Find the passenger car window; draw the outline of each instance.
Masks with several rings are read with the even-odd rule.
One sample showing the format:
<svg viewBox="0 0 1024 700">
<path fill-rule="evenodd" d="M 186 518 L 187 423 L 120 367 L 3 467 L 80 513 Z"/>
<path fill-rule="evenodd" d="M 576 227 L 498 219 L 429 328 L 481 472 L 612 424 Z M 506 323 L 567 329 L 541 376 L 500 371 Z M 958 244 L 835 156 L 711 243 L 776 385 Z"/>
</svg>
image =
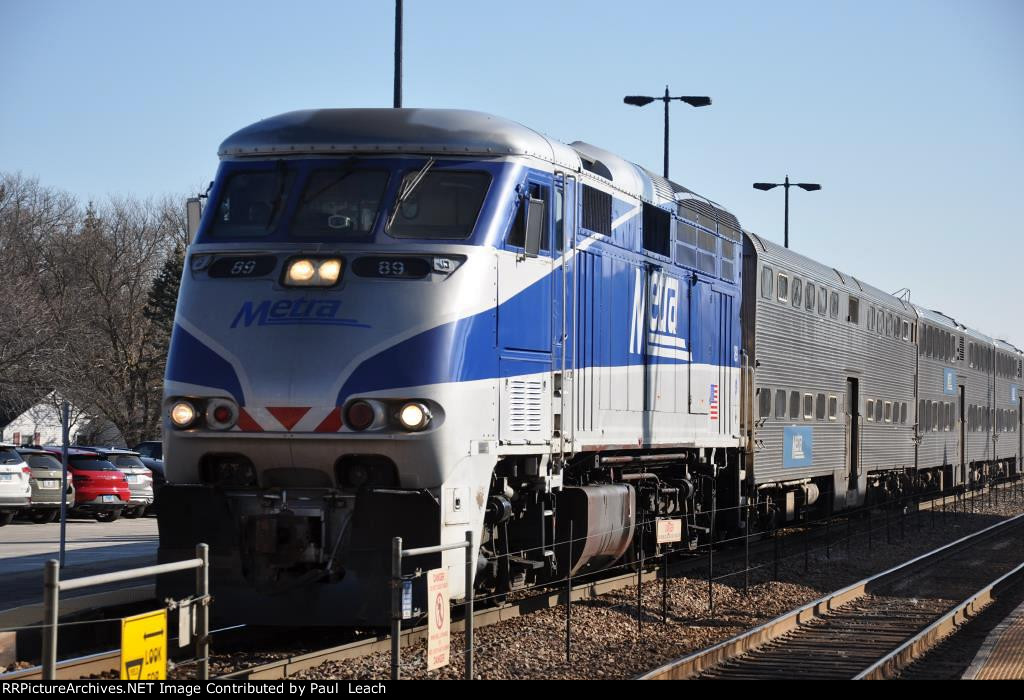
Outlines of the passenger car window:
<svg viewBox="0 0 1024 700">
<path fill-rule="evenodd" d="M 882 422 L 883 416 L 883 402 L 878 399 L 875 403 L 875 422 Z"/>
<path fill-rule="evenodd" d="M 823 393 L 819 393 L 816 398 L 815 409 L 815 416 L 817 420 L 824 420 L 826 415 L 825 395 Z"/>
<path fill-rule="evenodd" d="M 887 401 L 884 404 L 884 420 L 887 424 L 892 422 L 892 403 Z"/>
<path fill-rule="evenodd" d="M 786 397 L 786 391 L 781 389 L 776 390 L 775 399 L 775 418 L 780 419 L 785 419 L 787 414 L 786 411 L 787 406 Z"/>
<path fill-rule="evenodd" d="M 830 317 L 834 318 L 838 318 L 839 312 L 839 296 L 837 292 L 834 291 L 830 293 Z"/>
<path fill-rule="evenodd" d="M 773 287 L 774 273 L 771 267 L 766 266 L 762 268 L 762 275 L 761 290 L 763 298 L 772 298 L 773 294 Z"/>
<path fill-rule="evenodd" d="M 802 281 L 798 278 L 794 278 L 792 281 L 792 291 L 791 295 L 792 299 L 792 303 L 795 308 L 800 308 L 802 304 Z"/>
<path fill-rule="evenodd" d="M 818 313 L 823 316 L 827 314 L 828 297 L 828 293 L 827 289 L 823 287 L 819 287 L 818 294 Z"/>
<path fill-rule="evenodd" d="M 829 420 L 837 420 L 838 398 L 835 396 L 829 396 L 828 407 L 828 412 Z"/>
<path fill-rule="evenodd" d="M 814 397 L 810 394 L 805 394 L 803 401 L 803 417 L 809 420 L 814 418 Z"/>
<path fill-rule="evenodd" d="M 868 399 L 866 404 L 866 408 L 865 415 L 867 421 L 874 422 L 874 400 Z"/>
<path fill-rule="evenodd" d="M 770 417 L 771 411 L 771 390 L 766 388 L 761 388 L 758 390 L 759 408 L 759 418 L 766 418 Z"/>
<path fill-rule="evenodd" d="M 800 393 L 796 391 L 791 391 L 790 396 L 790 419 L 797 420 L 800 416 Z"/>
<path fill-rule="evenodd" d="M 778 273 L 778 300 L 782 302 L 787 302 L 789 293 L 788 278 L 784 273 Z"/>
<path fill-rule="evenodd" d="M 805 309 L 810 312 L 814 311 L 816 300 L 815 289 L 815 285 L 809 282 L 806 284 L 805 297 Z"/>
</svg>

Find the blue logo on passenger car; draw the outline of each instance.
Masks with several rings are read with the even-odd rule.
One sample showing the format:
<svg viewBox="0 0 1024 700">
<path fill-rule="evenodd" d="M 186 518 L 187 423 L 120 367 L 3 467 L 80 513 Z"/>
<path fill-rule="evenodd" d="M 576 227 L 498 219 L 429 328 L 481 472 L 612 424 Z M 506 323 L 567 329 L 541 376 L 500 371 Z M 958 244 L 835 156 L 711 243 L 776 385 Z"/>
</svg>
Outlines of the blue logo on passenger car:
<svg viewBox="0 0 1024 700">
<path fill-rule="evenodd" d="M 813 427 L 789 426 L 784 428 L 783 468 L 792 468 L 811 467 L 813 463 Z"/>
<path fill-rule="evenodd" d="M 1017 404 L 1019 395 L 1019 386 L 1014 384 L 1010 386 L 1010 404 Z"/>
<path fill-rule="evenodd" d="M 239 326 L 249 327 L 254 324 L 258 326 L 285 325 L 330 325 L 369 328 L 370 326 L 353 319 L 338 318 L 341 308 L 341 302 L 336 300 L 310 300 L 302 298 L 295 300 L 265 300 L 258 303 L 250 301 L 243 302 L 230 327 L 235 328 Z"/>
<path fill-rule="evenodd" d="M 944 369 L 943 388 L 943 394 L 955 395 L 957 392 L 957 376 L 955 370 L 947 368 Z"/>
</svg>

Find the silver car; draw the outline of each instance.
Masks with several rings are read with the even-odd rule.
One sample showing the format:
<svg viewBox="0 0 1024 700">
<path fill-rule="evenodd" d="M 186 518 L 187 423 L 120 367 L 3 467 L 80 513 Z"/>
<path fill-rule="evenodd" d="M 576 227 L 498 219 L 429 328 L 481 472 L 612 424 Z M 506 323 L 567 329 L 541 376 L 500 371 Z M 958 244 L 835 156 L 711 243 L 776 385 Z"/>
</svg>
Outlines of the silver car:
<svg viewBox="0 0 1024 700">
<path fill-rule="evenodd" d="M 0 443 L 0 526 L 8 525 L 17 513 L 29 507 L 31 495 L 30 476 L 30 469 L 15 449 L 15 445 L 7 443 Z"/>
<path fill-rule="evenodd" d="M 61 504 L 61 485 L 63 469 L 59 458 L 46 450 L 35 448 L 19 448 L 18 452 L 31 469 L 31 505 L 27 514 L 35 523 L 50 523 L 59 516 Z M 67 481 L 67 506 L 69 510 L 75 506 L 75 491 L 70 474 Z"/>
<path fill-rule="evenodd" d="M 138 452 L 125 449 L 113 448 L 87 448 L 95 451 L 125 474 L 131 494 L 130 502 L 123 512 L 125 518 L 137 518 L 143 516 L 148 508 L 153 504 L 154 496 L 152 472 L 143 463 Z"/>
</svg>

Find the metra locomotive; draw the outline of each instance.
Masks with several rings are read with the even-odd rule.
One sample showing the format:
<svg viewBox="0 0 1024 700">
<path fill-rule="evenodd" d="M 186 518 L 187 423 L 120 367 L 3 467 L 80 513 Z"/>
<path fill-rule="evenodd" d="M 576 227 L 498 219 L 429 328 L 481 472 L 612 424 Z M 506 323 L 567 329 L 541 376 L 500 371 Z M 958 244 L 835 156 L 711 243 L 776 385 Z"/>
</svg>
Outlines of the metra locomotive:
<svg viewBox="0 0 1024 700">
<path fill-rule="evenodd" d="M 683 518 L 688 543 L 706 537 L 713 502 L 721 511 L 717 527 L 736 532 L 746 526 L 747 513 L 769 522 L 846 507 L 910 488 L 961 486 L 1016 469 L 1020 458 L 1020 351 L 742 231 L 736 217 L 713 202 L 592 145 L 557 143 L 521 125 L 484 114 L 454 110 L 348 109 L 293 112 L 256 123 L 227 138 L 220 150 L 222 162 L 184 271 L 166 375 L 164 436 L 168 481 L 160 502 L 160 560 L 189 557 L 196 542 L 211 543 L 218 613 L 256 623 L 375 624 L 387 619 L 390 539 L 399 534 L 407 547 L 462 541 L 474 532 L 477 587 L 501 592 L 607 566 L 653 546 L 652 523 L 659 516 Z M 409 566 L 461 568 L 464 553 L 456 551 L 411 562 Z M 462 577 L 452 575 L 452 595 L 462 597 Z"/>
</svg>

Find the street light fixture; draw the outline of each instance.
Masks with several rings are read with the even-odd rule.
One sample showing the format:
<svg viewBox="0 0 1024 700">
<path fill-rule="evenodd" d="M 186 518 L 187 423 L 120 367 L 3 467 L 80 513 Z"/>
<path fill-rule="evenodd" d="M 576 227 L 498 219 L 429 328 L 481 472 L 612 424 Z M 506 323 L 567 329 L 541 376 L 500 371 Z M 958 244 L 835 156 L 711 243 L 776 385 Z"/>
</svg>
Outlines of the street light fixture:
<svg viewBox="0 0 1024 700">
<path fill-rule="evenodd" d="M 758 190 L 767 191 L 780 186 L 785 187 L 785 203 L 784 226 L 784 244 L 787 249 L 789 246 L 788 220 L 789 204 L 789 187 L 796 186 L 806 191 L 816 191 L 821 189 L 821 185 L 814 183 L 790 183 L 789 179 L 787 175 L 783 183 L 753 183 L 753 187 Z"/>
<path fill-rule="evenodd" d="M 680 96 L 674 97 L 670 96 L 669 89 L 666 85 L 664 96 L 660 97 L 642 96 L 627 96 L 623 99 L 625 104 L 641 107 L 656 101 L 664 101 L 664 176 L 667 180 L 669 176 L 669 102 L 673 100 L 679 100 L 693 107 L 702 107 L 711 105 L 711 98 L 706 96 Z"/>
</svg>

